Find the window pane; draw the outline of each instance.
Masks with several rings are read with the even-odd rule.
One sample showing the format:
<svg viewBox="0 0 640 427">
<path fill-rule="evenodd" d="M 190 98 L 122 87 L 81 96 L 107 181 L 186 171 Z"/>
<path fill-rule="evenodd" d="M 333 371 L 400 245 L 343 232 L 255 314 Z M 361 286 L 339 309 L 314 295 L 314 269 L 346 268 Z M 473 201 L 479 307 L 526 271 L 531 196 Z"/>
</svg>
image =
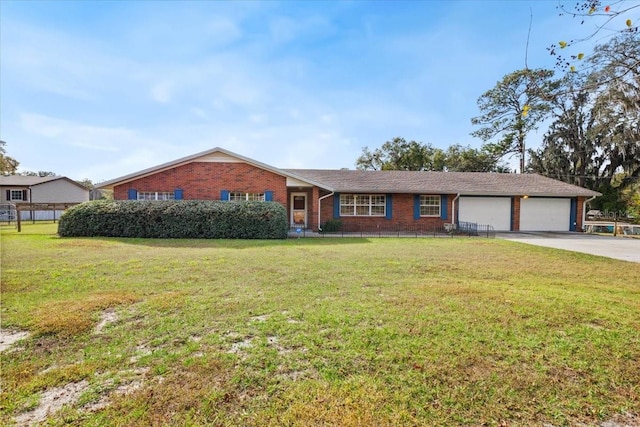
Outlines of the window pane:
<svg viewBox="0 0 640 427">
<path fill-rule="evenodd" d="M 354 195 L 350 194 L 340 194 L 340 216 L 353 216 L 355 213 L 354 205 L 355 203 L 355 199 Z"/>
<path fill-rule="evenodd" d="M 340 204 L 343 205 L 350 205 L 354 203 L 354 199 L 353 195 L 347 194 L 341 194 L 340 197 Z"/>
<path fill-rule="evenodd" d="M 365 216 L 369 216 L 370 212 L 370 210 L 369 206 L 357 206 L 356 209 L 356 215 Z"/>
<path fill-rule="evenodd" d="M 441 199 L 439 195 L 420 195 L 420 216 L 440 216 L 440 203 Z"/>
<path fill-rule="evenodd" d="M 340 215 L 345 216 L 385 216 L 386 195 L 372 195 L 360 194 L 356 195 L 350 194 L 340 194 Z"/>
<path fill-rule="evenodd" d="M 385 214 L 385 207 L 383 206 L 372 206 L 371 209 L 371 215 L 374 216 L 384 216 Z"/>
<path fill-rule="evenodd" d="M 370 201 L 370 196 L 368 195 L 357 195 L 356 198 L 356 202 L 354 202 L 358 205 L 369 205 Z"/>
<path fill-rule="evenodd" d="M 373 196 L 372 199 L 372 204 L 376 205 L 380 205 L 384 206 L 385 204 L 385 200 L 386 200 L 385 196 Z"/>
<path fill-rule="evenodd" d="M 245 200 L 245 196 L 244 193 L 238 192 L 230 192 L 229 195 L 229 201 L 241 201 Z"/>
<path fill-rule="evenodd" d="M 252 201 L 265 201 L 265 195 L 261 193 L 248 193 L 247 196 L 247 200 Z"/>
<path fill-rule="evenodd" d="M 340 208 L 340 215 L 343 216 L 353 216 L 354 214 L 354 210 L 353 206 L 348 206 L 341 205 Z"/>
</svg>

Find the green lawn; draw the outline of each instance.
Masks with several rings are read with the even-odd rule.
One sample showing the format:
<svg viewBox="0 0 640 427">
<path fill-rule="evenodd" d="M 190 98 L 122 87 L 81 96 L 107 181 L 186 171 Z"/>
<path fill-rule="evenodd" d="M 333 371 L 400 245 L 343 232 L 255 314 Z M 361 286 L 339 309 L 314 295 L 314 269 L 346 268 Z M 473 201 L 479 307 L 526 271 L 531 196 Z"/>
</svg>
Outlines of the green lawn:
<svg viewBox="0 0 640 427">
<path fill-rule="evenodd" d="M 47 418 L 48 425 L 172 425 L 271 426 L 504 425 L 594 425 L 623 413 L 640 415 L 640 264 L 498 240 L 460 238 L 300 239 L 281 241 L 159 240 L 97 238 L 57 238 L 55 224 L 25 224 L 22 233 L 2 227 L 2 329 L 32 333 L 1 355 L 0 424 L 7 424 L 37 408 L 42 393 L 75 383 L 80 389 L 76 400 Z M 114 317 L 99 332 L 95 329 L 106 313 Z"/>
</svg>

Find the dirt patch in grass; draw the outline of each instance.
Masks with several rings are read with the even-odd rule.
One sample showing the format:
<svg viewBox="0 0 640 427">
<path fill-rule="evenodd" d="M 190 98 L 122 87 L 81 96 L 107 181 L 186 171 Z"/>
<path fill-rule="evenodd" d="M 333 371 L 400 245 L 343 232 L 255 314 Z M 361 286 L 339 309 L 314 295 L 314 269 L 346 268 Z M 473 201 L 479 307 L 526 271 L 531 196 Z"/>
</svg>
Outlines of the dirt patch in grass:
<svg viewBox="0 0 640 427">
<path fill-rule="evenodd" d="M 0 329 L 0 352 L 6 351 L 12 347 L 12 345 L 28 337 L 29 337 L 30 333 L 25 331 L 13 331 L 4 329 Z"/>
<path fill-rule="evenodd" d="M 87 390 L 88 386 L 88 381 L 84 380 L 82 381 L 68 384 L 62 387 L 53 388 L 46 391 L 41 395 L 39 404 L 35 409 L 17 416 L 14 421 L 20 426 L 31 426 L 43 421 L 50 415 L 60 410 L 63 406 L 75 403 L 79 398 L 81 394 Z"/>
<path fill-rule="evenodd" d="M 636 427 L 640 426 L 640 415 L 636 414 L 627 413 L 621 414 L 615 416 L 611 419 L 600 423 L 600 427 Z"/>
<path fill-rule="evenodd" d="M 118 320 L 118 316 L 113 308 L 109 308 L 102 313 L 100 319 L 99 323 L 95 327 L 93 332 L 97 334 L 102 332 L 102 331 L 108 324 L 113 323 Z"/>
<path fill-rule="evenodd" d="M 116 387 L 109 392 L 106 392 L 99 396 L 98 400 L 89 403 L 82 407 L 82 411 L 94 412 L 108 407 L 111 403 L 113 398 L 117 397 L 130 395 L 141 389 L 145 383 L 144 375 L 148 373 L 150 369 L 148 368 L 139 368 L 137 369 L 118 373 L 127 379 L 123 381 Z M 107 389 L 112 388 L 114 382 L 111 380 L 104 384 L 103 385 L 103 389 Z"/>
</svg>

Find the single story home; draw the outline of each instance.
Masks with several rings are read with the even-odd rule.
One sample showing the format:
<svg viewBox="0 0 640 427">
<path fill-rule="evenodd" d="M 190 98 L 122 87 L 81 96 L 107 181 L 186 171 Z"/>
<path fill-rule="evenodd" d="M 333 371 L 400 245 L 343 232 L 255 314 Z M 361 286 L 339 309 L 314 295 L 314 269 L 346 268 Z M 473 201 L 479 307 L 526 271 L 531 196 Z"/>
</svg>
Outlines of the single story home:
<svg viewBox="0 0 640 427">
<path fill-rule="evenodd" d="M 582 229 L 586 203 L 600 193 L 535 174 L 517 174 L 405 171 L 320 170 L 312 169 L 280 169 L 220 148 L 209 150 L 136 172 L 99 184 L 97 188 L 113 190 L 115 200 L 210 200 L 235 201 L 250 200 L 278 202 L 286 208 L 292 226 L 316 231 L 327 221 L 338 218 L 343 224 L 358 223 L 370 226 L 411 225 L 430 225 L 442 227 L 462 221 L 492 226 L 496 231 L 574 231 Z"/>
<path fill-rule="evenodd" d="M 30 219 L 39 220 L 59 218 L 66 205 L 78 204 L 89 200 L 89 190 L 75 181 L 63 176 L 50 176 L 42 177 L 38 176 L 4 175 L 0 177 L 0 205 L 4 207 L 12 205 L 28 209 L 21 212 L 21 219 Z M 60 205 L 60 210 L 40 210 L 38 205 Z"/>
</svg>

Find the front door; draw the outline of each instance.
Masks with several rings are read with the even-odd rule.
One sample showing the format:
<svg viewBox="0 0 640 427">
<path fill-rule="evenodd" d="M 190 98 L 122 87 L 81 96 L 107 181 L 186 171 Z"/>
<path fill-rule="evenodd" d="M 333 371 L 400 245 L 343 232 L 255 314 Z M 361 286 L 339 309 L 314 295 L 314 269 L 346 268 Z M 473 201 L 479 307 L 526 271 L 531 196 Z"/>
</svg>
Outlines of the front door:
<svg viewBox="0 0 640 427">
<path fill-rule="evenodd" d="M 307 219 L 307 197 L 306 193 L 291 193 L 291 222 L 293 226 L 299 226 L 306 229 Z"/>
</svg>

